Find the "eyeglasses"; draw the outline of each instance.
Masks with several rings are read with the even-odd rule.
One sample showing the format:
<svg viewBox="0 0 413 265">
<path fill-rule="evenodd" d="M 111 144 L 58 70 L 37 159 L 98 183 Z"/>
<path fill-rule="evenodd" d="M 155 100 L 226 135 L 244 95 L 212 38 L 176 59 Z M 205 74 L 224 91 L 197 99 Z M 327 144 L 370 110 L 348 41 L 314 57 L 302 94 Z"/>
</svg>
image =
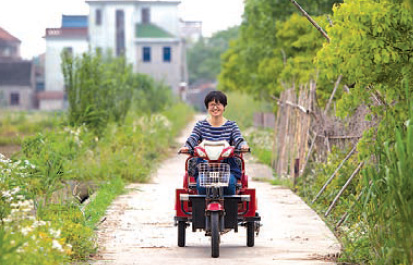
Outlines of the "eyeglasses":
<svg viewBox="0 0 413 265">
<path fill-rule="evenodd" d="M 223 107 L 223 104 L 219 103 L 212 103 L 208 105 L 208 109 L 212 109 L 217 108 L 219 109 Z"/>
</svg>

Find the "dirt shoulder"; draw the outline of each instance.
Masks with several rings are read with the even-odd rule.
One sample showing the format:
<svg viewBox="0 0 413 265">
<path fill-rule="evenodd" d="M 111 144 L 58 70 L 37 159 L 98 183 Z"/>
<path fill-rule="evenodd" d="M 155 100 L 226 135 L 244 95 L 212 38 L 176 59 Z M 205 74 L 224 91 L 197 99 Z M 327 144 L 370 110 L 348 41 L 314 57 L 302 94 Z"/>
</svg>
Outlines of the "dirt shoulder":
<svg viewBox="0 0 413 265">
<path fill-rule="evenodd" d="M 128 191 L 125 195 L 119 196 L 107 210 L 106 221 L 101 224 L 98 230 L 98 240 L 99 246 L 98 259 L 92 264 L 180 264 L 184 263 L 201 265 L 206 264 L 241 264 L 245 262 L 252 264 L 336 264 L 327 259 L 340 251 L 340 246 L 337 240 L 317 214 L 297 196 L 291 190 L 277 186 L 273 186 L 267 183 L 254 181 L 255 178 L 271 177 L 272 172 L 268 167 L 250 161 L 247 165 L 247 172 L 251 179 L 249 185 L 257 190 L 259 210 L 263 224 L 260 234 L 255 241 L 255 246 L 251 248 L 246 247 L 246 231 L 241 226 L 238 233 L 231 232 L 221 236 L 220 255 L 218 259 L 210 259 L 210 240 L 201 232 L 193 233 L 191 229 L 187 229 L 187 247 L 181 248 L 177 246 L 177 229 L 174 225 L 174 193 L 176 188 L 182 185 L 183 168 L 185 157 L 171 154 L 171 157 L 163 162 L 153 176 L 153 181 L 149 184 L 131 184 L 127 187 Z M 183 143 L 192 128 L 192 123 L 183 132 L 183 136 L 178 140 Z"/>
</svg>

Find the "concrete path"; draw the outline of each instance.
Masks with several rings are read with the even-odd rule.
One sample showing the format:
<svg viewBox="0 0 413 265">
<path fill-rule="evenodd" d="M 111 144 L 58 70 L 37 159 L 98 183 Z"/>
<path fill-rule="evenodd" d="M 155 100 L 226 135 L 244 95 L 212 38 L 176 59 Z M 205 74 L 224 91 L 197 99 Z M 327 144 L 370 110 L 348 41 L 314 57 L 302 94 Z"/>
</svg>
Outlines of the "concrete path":
<svg viewBox="0 0 413 265">
<path fill-rule="evenodd" d="M 257 191 L 259 210 L 263 224 L 260 234 L 255 240 L 255 246 L 251 248 L 246 247 L 246 229 L 241 226 L 238 233 L 231 232 L 221 236 L 220 256 L 217 260 L 210 257 L 210 237 L 205 237 L 203 232 L 193 233 L 191 229 L 187 229 L 186 247 L 182 248 L 177 246 L 177 227 L 173 225 L 174 209 L 174 196 L 175 188 L 182 186 L 185 156 L 177 156 L 175 150 L 170 158 L 164 161 L 154 175 L 152 183 L 148 184 L 132 184 L 127 187 L 128 193 L 118 197 L 109 208 L 106 215 L 107 220 L 100 225 L 98 232 L 99 253 L 94 264 L 137 264 L 141 265 L 150 264 L 180 265 L 184 263 L 200 265 L 207 264 L 275 264 L 279 265 L 288 264 L 302 265 L 333 264 L 331 257 L 336 256 L 340 249 L 338 241 L 317 214 L 308 207 L 301 199 L 288 189 L 262 182 L 255 182 L 254 178 L 271 177 L 271 171 L 268 167 L 249 161 L 246 166 L 247 172 L 250 177 L 250 187 L 255 187 Z M 183 132 L 179 142 L 183 143 L 194 125 L 190 124 Z"/>
</svg>

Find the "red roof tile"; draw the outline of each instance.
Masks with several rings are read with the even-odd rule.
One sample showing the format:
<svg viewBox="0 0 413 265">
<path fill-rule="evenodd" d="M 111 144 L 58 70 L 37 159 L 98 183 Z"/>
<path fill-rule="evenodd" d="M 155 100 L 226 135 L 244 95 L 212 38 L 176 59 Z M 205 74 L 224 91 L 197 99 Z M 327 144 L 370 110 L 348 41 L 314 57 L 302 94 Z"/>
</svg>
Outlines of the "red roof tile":
<svg viewBox="0 0 413 265">
<path fill-rule="evenodd" d="M 14 42 L 18 42 L 20 43 L 21 41 L 2 28 L 0 26 L 0 39 L 2 40 Z"/>
</svg>

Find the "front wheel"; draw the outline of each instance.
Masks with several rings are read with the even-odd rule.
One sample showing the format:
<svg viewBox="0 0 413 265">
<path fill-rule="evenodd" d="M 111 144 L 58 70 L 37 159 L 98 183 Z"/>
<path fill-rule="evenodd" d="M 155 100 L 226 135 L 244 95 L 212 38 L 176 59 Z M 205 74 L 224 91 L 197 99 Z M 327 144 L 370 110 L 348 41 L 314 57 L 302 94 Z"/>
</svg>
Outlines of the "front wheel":
<svg viewBox="0 0 413 265">
<path fill-rule="evenodd" d="M 186 235 L 186 227 L 187 225 L 185 221 L 179 221 L 178 224 L 178 246 L 181 247 L 185 247 Z"/>
<path fill-rule="evenodd" d="M 211 212 L 210 218 L 211 216 L 211 224 L 210 222 L 211 228 L 211 255 L 214 259 L 215 258 L 219 257 L 219 243 L 220 239 L 219 226 L 219 213 L 217 212 Z"/>
<path fill-rule="evenodd" d="M 247 246 L 249 247 L 253 247 L 255 242 L 254 243 L 255 239 L 255 222 L 247 222 Z"/>
</svg>

